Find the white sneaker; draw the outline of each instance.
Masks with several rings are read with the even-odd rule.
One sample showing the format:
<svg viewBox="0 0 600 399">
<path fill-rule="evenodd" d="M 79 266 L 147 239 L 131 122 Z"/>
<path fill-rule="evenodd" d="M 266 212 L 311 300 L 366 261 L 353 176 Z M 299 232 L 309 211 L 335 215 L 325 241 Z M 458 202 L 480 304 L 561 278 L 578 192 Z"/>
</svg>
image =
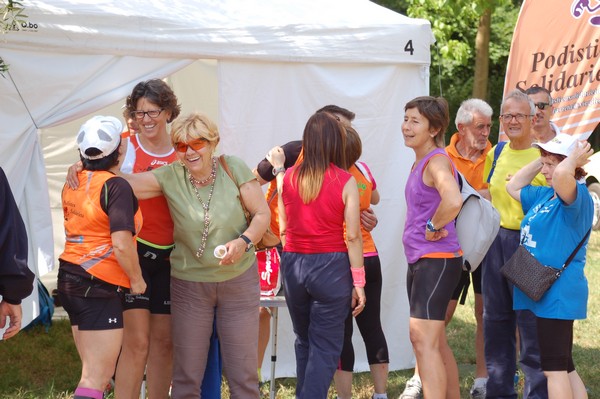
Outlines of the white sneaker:
<svg viewBox="0 0 600 399">
<path fill-rule="evenodd" d="M 420 379 L 413 377 L 406 382 L 406 386 L 403 392 L 398 399 L 423 399 L 423 392 L 422 385 Z"/>
<path fill-rule="evenodd" d="M 471 399 L 485 399 L 486 397 L 486 389 L 485 385 L 483 386 L 476 386 L 478 387 L 473 386 L 470 391 Z"/>
</svg>

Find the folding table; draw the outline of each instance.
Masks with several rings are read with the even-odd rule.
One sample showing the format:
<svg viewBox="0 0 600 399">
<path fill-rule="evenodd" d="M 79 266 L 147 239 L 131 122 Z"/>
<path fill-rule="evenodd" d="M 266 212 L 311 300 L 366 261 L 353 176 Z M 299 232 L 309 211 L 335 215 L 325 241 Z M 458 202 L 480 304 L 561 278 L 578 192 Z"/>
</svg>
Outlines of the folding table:
<svg viewBox="0 0 600 399">
<path fill-rule="evenodd" d="M 261 296 L 260 301 L 260 306 L 272 308 L 271 331 L 271 362 L 270 385 L 270 399 L 275 399 L 275 371 L 277 356 L 277 336 L 278 314 L 279 307 L 286 307 L 285 296 Z"/>
</svg>

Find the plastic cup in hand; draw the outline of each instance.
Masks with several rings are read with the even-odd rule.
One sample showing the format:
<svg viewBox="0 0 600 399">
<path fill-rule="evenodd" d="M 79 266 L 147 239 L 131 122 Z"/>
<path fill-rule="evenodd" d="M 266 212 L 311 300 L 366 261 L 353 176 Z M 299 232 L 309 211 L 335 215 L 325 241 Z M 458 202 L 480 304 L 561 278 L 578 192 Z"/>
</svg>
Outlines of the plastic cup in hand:
<svg viewBox="0 0 600 399">
<path fill-rule="evenodd" d="M 225 257 L 227 253 L 227 249 L 225 245 L 219 245 L 215 248 L 214 252 L 214 256 L 219 259 L 221 259 Z"/>
</svg>

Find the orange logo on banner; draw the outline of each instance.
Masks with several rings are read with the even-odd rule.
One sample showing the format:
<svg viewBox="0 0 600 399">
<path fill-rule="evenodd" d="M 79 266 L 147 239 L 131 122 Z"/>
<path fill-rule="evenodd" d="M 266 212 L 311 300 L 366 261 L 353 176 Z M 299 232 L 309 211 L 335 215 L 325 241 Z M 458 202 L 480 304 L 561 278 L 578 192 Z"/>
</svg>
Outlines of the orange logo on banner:
<svg viewBox="0 0 600 399">
<path fill-rule="evenodd" d="M 552 121 L 558 125 L 562 132 L 573 134 L 591 134 L 600 120 L 600 0 L 553 1 L 525 0 L 522 6 L 513 37 L 506 75 L 504 94 L 516 88 L 523 90 L 535 85 L 542 86 L 552 92 L 553 104 Z"/>
</svg>

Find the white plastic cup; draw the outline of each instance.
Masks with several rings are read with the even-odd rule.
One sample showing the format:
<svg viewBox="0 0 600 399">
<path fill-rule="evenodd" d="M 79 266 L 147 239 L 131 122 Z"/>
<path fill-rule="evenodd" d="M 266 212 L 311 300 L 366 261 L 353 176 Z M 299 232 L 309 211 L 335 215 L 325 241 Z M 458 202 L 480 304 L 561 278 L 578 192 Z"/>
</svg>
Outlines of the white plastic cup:
<svg viewBox="0 0 600 399">
<path fill-rule="evenodd" d="M 221 259 L 225 257 L 227 253 L 227 249 L 225 245 L 219 245 L 215 248 L 214 252 L 214 256 L 219 259 Z"/>
</svg>

